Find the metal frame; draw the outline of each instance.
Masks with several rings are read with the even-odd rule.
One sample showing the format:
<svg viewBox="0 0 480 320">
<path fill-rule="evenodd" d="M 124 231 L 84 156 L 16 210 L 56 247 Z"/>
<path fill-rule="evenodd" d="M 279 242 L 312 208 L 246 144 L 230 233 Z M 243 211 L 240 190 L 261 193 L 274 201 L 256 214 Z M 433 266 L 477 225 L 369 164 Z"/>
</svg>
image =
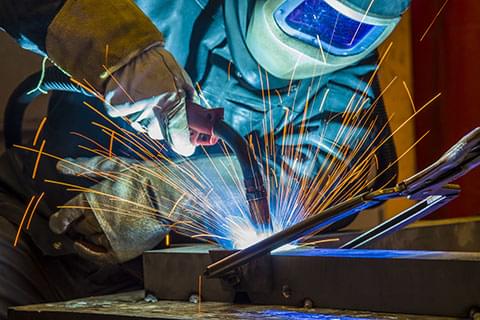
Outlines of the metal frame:
<svg viewBox="0 0 480 320">
<path fill-rule="evenodd" d="M 282 246 L 314 232 L 318 232 L 330 225 L 349 216 L 376 205 L 383 201 L 403 197 L 421 201 L 346 244 L 341 248 L 357 248 L 367 243 L 396 231 L 431 213 L 452 200 L 460 193 L 460 186 L 448 184 L 480 165 L 480 128 L 476 128 L 461 139 L 433 164 L 409 178 L 402 181 L 392 188 L 368 192 L 342 202 L 282 231 L 275 234 L 255 244 L 208 265 L 204 273 L 208 277 L 220 277 L 230 274 L 243 265 Z"/>
</svg>

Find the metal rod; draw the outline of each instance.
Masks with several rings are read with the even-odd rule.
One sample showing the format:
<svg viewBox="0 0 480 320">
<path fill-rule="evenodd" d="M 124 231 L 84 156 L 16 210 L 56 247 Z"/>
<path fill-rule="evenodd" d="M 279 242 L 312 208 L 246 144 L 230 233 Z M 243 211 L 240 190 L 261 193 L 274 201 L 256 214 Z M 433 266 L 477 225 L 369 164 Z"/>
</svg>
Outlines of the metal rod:
<svg viewBox="0 0 480 320">
<path fill-rule="evenodd" d="M 438 191 L 444 191 L 444 194 L 432 195 L 401 212 L 389 219 L 362 234 L 341 246 L 340 249 L 356 249 L 367 245 L 374 241 L 385 237 L 430 214 L 451 201 L 457 197 L 460 192 L 460 187 L 453 185 L 446 185 L 444 188 Z"/>
<path fill-rule="evenodd" d="M 267 238 L 249 247 L 234 253 L 206 267 L 205 275 L 209 277 L 219 277 L 249 262 L 257 257 L 268 253 L 305 235 L 309 234 L 367 208 L 378 204 L 377 199 L 369 195 L 377 195 L 374 193 L 365 193 L 353 198 L 352 198 L 337 205 L 321 212 Z"/>
</svg>

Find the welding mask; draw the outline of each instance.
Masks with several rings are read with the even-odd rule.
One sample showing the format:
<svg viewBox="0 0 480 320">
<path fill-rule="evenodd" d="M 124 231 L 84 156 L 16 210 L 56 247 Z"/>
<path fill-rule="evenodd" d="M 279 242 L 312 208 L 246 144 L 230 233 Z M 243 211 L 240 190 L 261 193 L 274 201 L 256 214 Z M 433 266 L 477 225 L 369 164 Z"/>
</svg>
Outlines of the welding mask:
<svg viewBox="0 0 480 320">
<path fill-rule="evenodd" d="M 249 24 L 246 40 L 248 49 L 260 65 L 273 75 L 282 79 L 301 79 L 329 73 L 355 63 L 365 57 L 381 44 L 393 30 L 399 21 L 402 14 L 409 6 L 410 0 L 257 0 Z"/>
</svg>

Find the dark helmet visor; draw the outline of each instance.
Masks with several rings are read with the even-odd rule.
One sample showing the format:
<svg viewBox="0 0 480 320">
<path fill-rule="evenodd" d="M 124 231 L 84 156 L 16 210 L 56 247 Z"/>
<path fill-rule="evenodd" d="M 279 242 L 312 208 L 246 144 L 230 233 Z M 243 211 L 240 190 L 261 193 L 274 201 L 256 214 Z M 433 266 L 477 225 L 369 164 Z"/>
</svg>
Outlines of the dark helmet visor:
<svg viewBox="0 0 480 320">
<path fill-rule="evenodd" d="M 348 16 L 348 13 L 340 11 L 333 7 L 325 0 L 286 0 L 274 11 L 274 18 L 281 30 L 290 36 L 310 45 L 317 47 L 321 46 L 323 50 L 331 54 L 341 56 L 355 55 L 361 53 L 366 50 L 383 35 L 388 26 L 387 24 L 377 24 L 367 23 L 365 18 L 358 15 L 354 16 Z"/>
</svg>

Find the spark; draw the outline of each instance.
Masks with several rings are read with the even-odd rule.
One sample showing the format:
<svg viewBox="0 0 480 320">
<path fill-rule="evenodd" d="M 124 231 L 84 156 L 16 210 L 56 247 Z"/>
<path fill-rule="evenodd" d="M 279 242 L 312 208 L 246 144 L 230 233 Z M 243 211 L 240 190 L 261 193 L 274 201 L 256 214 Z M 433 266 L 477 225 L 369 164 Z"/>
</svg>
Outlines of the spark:
<svg viewBox="0 0 480 320">
<path fill-rule="evenodd" d="M 109 146 L 109 158 L 112 158 L 112 154 L 114 153 L 112 153 L 114 138 L 115 132 L 113 131 L 112 130 L 111 134 Z"/>
<path fill-rule="evenodd" d="M 166 247 L 170 247 L 171 240 L 170 239 L 170 234 L 168 234 L 170 233 L 166 234 L 165 239 L 165 245 Z"/>
<path fill-rule="evenodd" d="M 32 196 L 24 212 L 23 216 L 19 225 L 15 239 L 13 245 L 15 247 L 17 246 L 20 236 L 21 231 L 26 218 L 29 212 L 30 208 L 34 201 L 36 196 Z"/>
<path fill-rule="evenodd" d="M 38 197 L 37 201 L 36 201 L 31 213 L 29 219 L 27 223 L 26 230 L 28 230 L 30 229 L 30 225 L 37 208 L 39 204 L 45 195 L 45 192 L 42 192 L 40 196 Z"/>
<path fill-rule="evenodd" d="M 403 81 L 403 85 L 405 90 L 407 94 L 411 105 L 414 112 L 415 114 L 416 110 L 415 105 L 413 98 L 409 89 L 405 81 Z"/>
<path fill-rule="evenodd" d="M 36 131 L 36 133 L 33 140 L 33 146 L 36 146 L 39 136 L 47 120 L 47 117 L 43 117 L 43 118 L 40 123 Z"/>
<path fill-rule="evenodd" d="M 110 78 L 116 83 L 118 87 L 125 95 L 130 101 L 130 102 L 134 103 L 135 101 L 135 100 L 122 85 L 112 74 L 108 68 L 104 65 L 101 66 L 104 68 L 104 69 L 109 78 Z M 113 107 L 114 109 L 114 106 L 110 106 Z"/>
<path fill-rule="evenodd" d="M 371 1 L 361 20 L 360 23 L 357 28 L 349 44 L 350 45 L 352 45 L 359 31 L 359 30 L 368 14 L 369 14 L 371 8 L 375 0 L 371 0 Z"/>
<path fill-rule="evenodd" d="M 420 42 L 422 42 L 432 27 L 443 10 L 446 6 L 449 0 L 445 0 L 445 1 L 437 13 L 434 17 L 430 24 L 429 24 L 427 28 L 421 37 L 419 41 Z"/>
<path fill-rule="evenodd" d="M 45 146 L 46 141 L 44 140 L 43 139 L 39 150 L 37 156 L 34 166 L 32 174 L 32 179 L 35 179 L 37 174 L 39 164 L 40 160 L 41 157 Z"/>
<path fill-rule="evenodd" d="M 230 78 L 231 70 L 232 61 L 229 61 L 227 69 L 227 79 L 229 82 Z"/>
<path fill-rule="evenodd" d="M 109 44 L 106 44 L 105 49 L 105 66 L 108 66 L 109 65 L 108 61 L 109 63 Z"/>
</svg>

